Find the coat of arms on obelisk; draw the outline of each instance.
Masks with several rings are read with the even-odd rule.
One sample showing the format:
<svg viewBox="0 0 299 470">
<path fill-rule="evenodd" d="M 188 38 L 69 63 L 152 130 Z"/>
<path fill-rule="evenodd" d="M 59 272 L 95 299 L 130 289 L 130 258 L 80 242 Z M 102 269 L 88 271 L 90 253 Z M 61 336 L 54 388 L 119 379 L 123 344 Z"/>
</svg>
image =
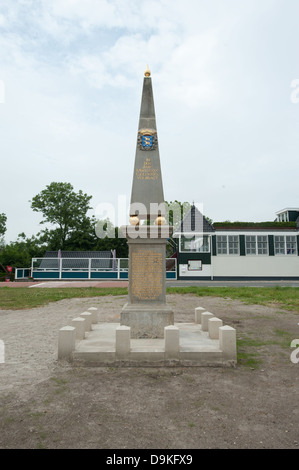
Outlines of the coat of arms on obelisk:
<svg viewBox="0 0 299 470">
<path fill-rule="evenodd" d="M 157 131 L 152 129 L 140 129 L 138 133 L 138 145 L 140 150 L 155 150 L 157 147 Z"/>
</svg>

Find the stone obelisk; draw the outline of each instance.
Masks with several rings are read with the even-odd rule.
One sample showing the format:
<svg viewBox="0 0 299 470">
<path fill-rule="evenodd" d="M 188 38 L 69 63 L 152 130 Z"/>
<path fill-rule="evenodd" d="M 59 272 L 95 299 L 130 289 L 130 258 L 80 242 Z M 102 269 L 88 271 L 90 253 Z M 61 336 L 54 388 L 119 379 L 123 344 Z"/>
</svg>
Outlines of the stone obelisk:
<svg viewBox="0 0 299 470">
<path fill-rule="evenodd" d="M 132 338 L 163 338 L 165 326 L 173 325 L 174 321 L 173 311 L 166 303 L 166 243 L 171 234 L 172 227 L 165 225 L 165 206 L 161 171 L 151 74 L 147 67 L 144 78 L 138 132 L 130 207 L 130 225 L 121 228 L 126 234 L 129 247 L 129 284 L 128 301 L 121 313 L 121 325 L 130 326 Z"/>
</svg>

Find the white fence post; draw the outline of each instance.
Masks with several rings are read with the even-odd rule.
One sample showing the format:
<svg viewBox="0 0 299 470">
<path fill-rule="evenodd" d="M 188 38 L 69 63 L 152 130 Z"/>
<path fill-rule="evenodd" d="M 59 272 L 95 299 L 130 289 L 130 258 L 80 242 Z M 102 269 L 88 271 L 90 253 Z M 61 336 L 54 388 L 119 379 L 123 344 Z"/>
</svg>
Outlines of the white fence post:
<svg viewBox="0 0 299 470">
<path fill-rule="evenodd" d="M 75 327 L 67 326 L 65 327 L 64 327 L 59 330 L 58 347 L 58 359 L 71 359 L 72 353 L 75 348 L 76 335 L 76 331 Z"/>
<path fill-rule="evenodd" d="M 223 326 L 219 328 L 219 346 L 220 348 L 223 352 L 224 359 L 227 360 L 236 361 L 237 357 L 236 342 L 236 331 L 233 327 L 227 326 Z"/>
<path fill-rule="evenodd" d="M 80 317 L 85 318 L 86 322 L 85 325 L 86 331 L 90 331 L 92 328 L 92 322 L 93 316 L 91 312 L 87 312 L 87 311 L 80 314 Z"/>
<path fill-rule="evenodd" d="M 165 349 L 165 358 L 168 359 L 179 359 L 179 353 L 180 349 L 179 342 L 179 328 L 173 325 L 169 325 L 171 326 L 164 327 Z"/>
<path fill-rule="evenodd" d="M 210 312 L 209 312 L 206 311 L 201 314 L 201 321 L 202 331 L 208 331 L 208 321 L 209 319 L 215 317 L 213 316 L 215 315 Z"/>
<path fill-rule="evenodd" d="M 116 355 L 117 359 L 122 359 L 124 360 L 128 358 L 130 352 L 131 332 L 131 328 L 127 326 L 121 325 L 116 328 L 116 338 L 115 343 Z"/>
</svg>

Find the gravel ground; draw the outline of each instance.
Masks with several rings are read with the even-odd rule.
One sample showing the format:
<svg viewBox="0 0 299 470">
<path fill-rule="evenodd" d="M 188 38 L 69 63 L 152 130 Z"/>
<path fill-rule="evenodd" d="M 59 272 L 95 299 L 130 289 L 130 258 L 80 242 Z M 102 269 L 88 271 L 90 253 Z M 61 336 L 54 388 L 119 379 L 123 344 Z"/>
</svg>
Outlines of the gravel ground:
<svg viewBox="0 0 299 470">
<path fill-rule="evenodd" d="M 254 306 L 227 299 L 172 294 L 167 296 L 167 301 L 174 308 L 176 322 L 194 321 L 194 307 L 201 306 L 216 314 L 225 323 L 237 329 L 239 362 L 235 368 L 205 367 L 143 368 L 85 367 L 57 361 L 58 330 L 91 306 L 98 307 L 98 321 L 118 322 L 121 309 L 127 297 L 105 297 L 65 300 L 29 310 L 0 310 L 0 339 L 5 343 L 5 361 L 0 367 L 0 449 L 93 449 L 213 449 L 217 448 L 250 449 L 258 448 L 299 449 L 299 425 L 298 390 L 299 364 L 291 361 L 290 340 L 299 338 L 298 313 L 285 311 L 277 307 Z"/>
</svg>

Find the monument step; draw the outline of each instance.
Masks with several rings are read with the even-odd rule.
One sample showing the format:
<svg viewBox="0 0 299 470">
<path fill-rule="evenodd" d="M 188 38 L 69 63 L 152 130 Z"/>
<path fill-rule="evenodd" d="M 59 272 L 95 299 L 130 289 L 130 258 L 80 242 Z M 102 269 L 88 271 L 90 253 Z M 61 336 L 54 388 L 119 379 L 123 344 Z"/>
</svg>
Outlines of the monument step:
<svg viewBox="0 0 299 470">
<path fill-rule="evenodd" d="M 92 365 L 102 365 L 149 366 L 170 366 L 174 364 L 178 365 L 195 366 L 216 366 L 229 365 L 234 361 L 225 359 L 222 351 L 219 346 L 219 340 L 210 339 L 207 332 L 201 330 L 201 325 L 193 323 L 177 323 L 173 326 L 179 329 L 179 349 L 176 356 L 171 358 L 165 349 L 165 340 L 160 338 L 131 339 L 129 349 L 125 356 L 117 357 L 116 348 L 116 331 L 120 324 L 118 323 L 99 323 L 92 326 L 92 330 L 86 333 L 85 339 L 76 342 L 75 349 L 72 356 L 74 362 L 84 363 Z"/>
</svg>

